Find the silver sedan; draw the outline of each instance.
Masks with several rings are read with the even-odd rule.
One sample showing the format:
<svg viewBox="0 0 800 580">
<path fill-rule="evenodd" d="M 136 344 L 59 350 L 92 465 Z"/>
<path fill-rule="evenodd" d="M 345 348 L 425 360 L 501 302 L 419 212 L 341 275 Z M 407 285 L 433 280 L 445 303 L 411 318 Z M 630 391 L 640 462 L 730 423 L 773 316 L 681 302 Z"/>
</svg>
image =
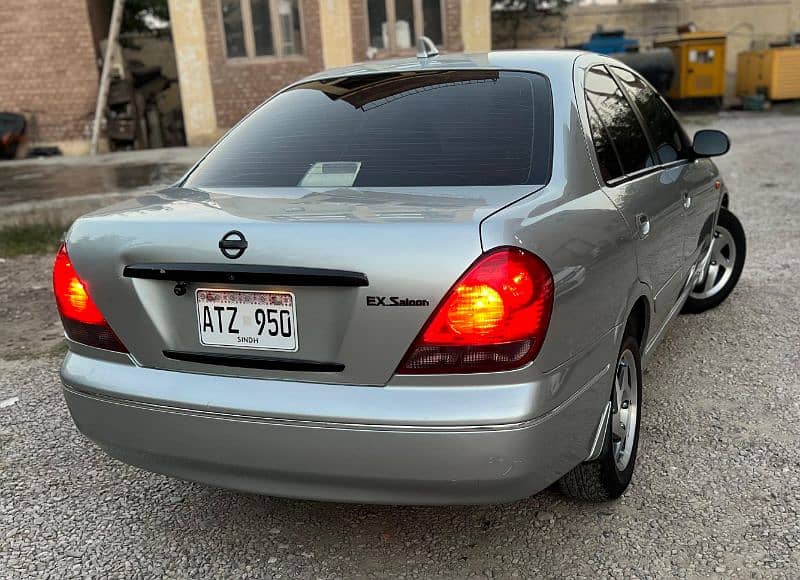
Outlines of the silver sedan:
<svg viewBox="0 0 800 580">
<path fill-rule="evenodd" d="M 79 429 L 112 456 L 133 465 L 185 479 L 270 495 L 341 501 L 425 504 L 496 502 L 526 497 L 558 481 L 567 494 L 598 501 L 619 497 L 630 484 L 636 460 L 643 398 L 642 372 L 669 324 L 680 311 L 698 312 L 716 306 L 734 289 L 744 263 L 746 237 L 728 206 L 729 195 L 711 158 L 729 150 L 728 138 L 718 131 L 700 131 L 690 140 L 664 100 L 637 73 L 613 59 L 580 52 L 511 52 L 440 56 L 425 51 L 417 58 L 369 63 L 321 73 L 282 90 L 237 124 L 178 184 L 81 218 L 74 223 L 54 263 L 54 290 L 70 347 L 61 371 L 67 404 Z"/>
</svg>

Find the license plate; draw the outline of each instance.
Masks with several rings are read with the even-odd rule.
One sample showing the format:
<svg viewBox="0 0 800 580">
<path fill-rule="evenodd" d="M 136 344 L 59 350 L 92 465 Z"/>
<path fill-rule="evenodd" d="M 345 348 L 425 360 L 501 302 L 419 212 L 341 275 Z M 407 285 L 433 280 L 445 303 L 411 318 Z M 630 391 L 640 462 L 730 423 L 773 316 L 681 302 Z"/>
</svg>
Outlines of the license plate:
<svg viewBox="0 0 800 580">
<path fill-rule="evenodd" d="M 199 289 L 195 292 L 200 340 L 203 345 L 269 350 L 294 351 L 298 349 L 295 303 L 294 295 L 288 292 L 246 291 Z"/>
</svg>

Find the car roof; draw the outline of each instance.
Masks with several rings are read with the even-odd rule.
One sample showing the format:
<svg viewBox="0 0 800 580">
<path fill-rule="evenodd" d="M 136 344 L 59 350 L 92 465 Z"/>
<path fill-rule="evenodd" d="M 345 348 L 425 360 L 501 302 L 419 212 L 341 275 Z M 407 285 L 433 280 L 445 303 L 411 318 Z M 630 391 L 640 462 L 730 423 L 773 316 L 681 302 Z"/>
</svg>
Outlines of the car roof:
<svg viewBox="0 0 800 580">
<path fill-rule="evenodd" d="M 329 69 L 302 79 L 295 84 L 331 78 L 371 74 L 445 70 L 483 70 L 488 69 L 529 71 L 551 76 L 556 72 L 563 73 L 565 69 L 571 71 L 575 60 L 583 54 L 590 54 L 583 51 L 566 49 L 564 50 L 520 50 L 494 51 L 486 53 L 460 53 L 440 54 L 432 57 L 418 58 L 414 57 L 367 61 L 339 68 Z"/>
</svg>

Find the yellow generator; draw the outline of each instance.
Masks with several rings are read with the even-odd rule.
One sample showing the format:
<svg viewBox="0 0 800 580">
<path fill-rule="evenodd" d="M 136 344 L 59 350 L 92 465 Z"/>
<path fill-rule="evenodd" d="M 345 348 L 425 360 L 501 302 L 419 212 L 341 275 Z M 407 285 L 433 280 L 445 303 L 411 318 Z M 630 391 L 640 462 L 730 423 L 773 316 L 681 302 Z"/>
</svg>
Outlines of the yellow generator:
<svg viewBox="0 0 800 580">
<path fill-rule="evenodd" d="M 714 100 L 720 105 L 725 91 L 725 65 L 726 35 L 722 32 L 686 32 L 673 37 L 657 41 L 653 45 L 658 48 L 668 48 L 672 50 L 675 67 L 675 74 L 670 88 L 666 96 L 674 101 L 682 101 L 694 99 Z"/>
<path fill-rule="evenodd" d="M 786 46 L 745 52 L 738 54 L 736 85 L 736 94 L 740 97 L 745 97 L 760 94 L 771 100 L 800 99 L 800 46 Z"/>
</svg>

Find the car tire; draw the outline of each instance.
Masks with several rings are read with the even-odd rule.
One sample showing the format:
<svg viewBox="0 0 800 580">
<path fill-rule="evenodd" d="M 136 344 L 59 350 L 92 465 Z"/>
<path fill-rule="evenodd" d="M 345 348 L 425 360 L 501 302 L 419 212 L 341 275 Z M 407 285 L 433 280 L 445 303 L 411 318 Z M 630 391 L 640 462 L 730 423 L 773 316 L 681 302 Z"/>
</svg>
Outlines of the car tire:
<svg viewBox="0 0 800 580">
<path fill-rule="evenodd" d="M 573 498 L 597 502 L 613 500 L 621 496 L 630 484 L 635 467 L 638 448 L 642 393 L 642 375 L 639 345 L 632 333 L 626 332 L 618 356 L 613 379 L 611 397 L 611 407 L 602 450 L 597 460 L 581 463 L 563 477 L 559 482 L 562 492 Z M 629 426 L 622 430 L 626 435 L 625 440 L 620 440 L 620 425 L 627 422 Z M 619 392 L 629 393 L 627 401 L 618 401 Z M 624 381 L 628 382 L 621 388 L 620 383 Z M 634 432 L 630 435 L 631 425 Z M 630 441 L 626 437 L 633 437 Z"/>
<path fill-rule="evenodd" d="M 744 266 L 746 254 L 746 238 L 742 225 L 736 216 L 726 208 L 721 207 L 714 235 L 711 258 L 702 281 L 691 290 L 682 310 L 685 313 L 700 313 L 715 307 L 724 301 L 733 290 L 738 282 Z"/>
</svg>

